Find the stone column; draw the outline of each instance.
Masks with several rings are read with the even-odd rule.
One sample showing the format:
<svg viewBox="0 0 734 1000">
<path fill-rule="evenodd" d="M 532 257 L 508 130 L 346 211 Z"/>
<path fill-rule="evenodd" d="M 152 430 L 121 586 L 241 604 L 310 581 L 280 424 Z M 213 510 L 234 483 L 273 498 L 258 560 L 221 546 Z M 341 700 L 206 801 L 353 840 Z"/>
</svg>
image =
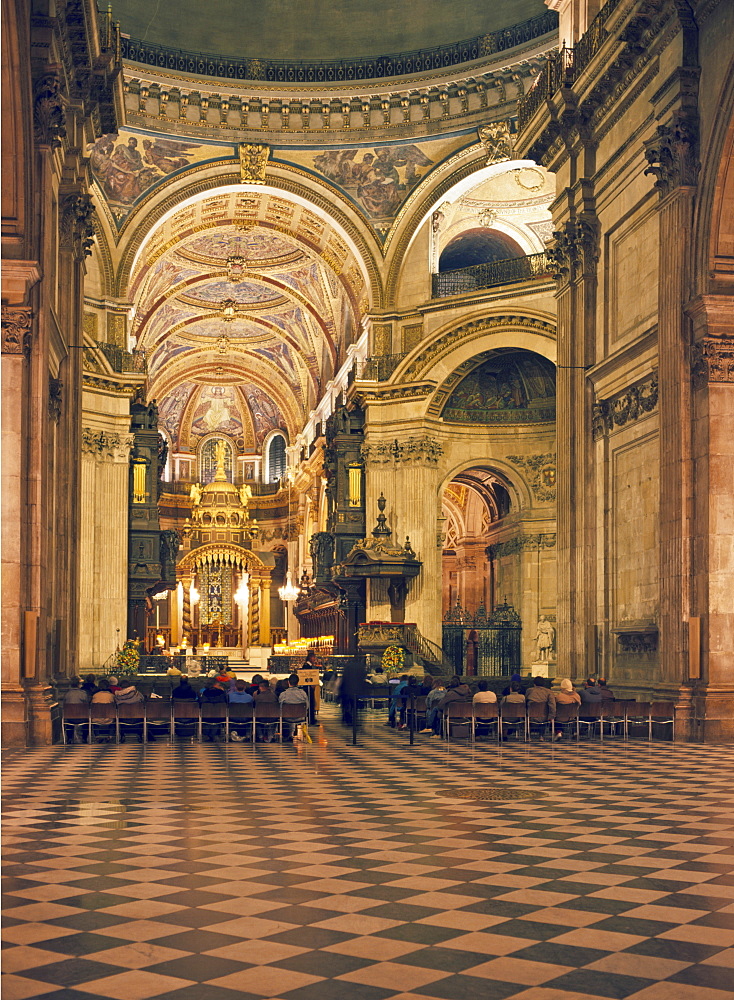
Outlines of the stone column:
<svg viewBox="0 0 734 1000">
<path fill-rule="evenodd" d="M 265 646 L 270 646 L 270 580 L 262 580 L 261 585 L 260 608 L 260 630 L 259 637 L 260 645 Z"/>
<path fill-rule="evenodd" d="M 128 462 L 133 436 L 85 427 L 82 432 L 80 575 L 81 618 L 80 623 L 79 670 L 83 673 L 98 672 L 117 646 L 118 636 L 125 634 L 127 613 L 127 568 L 121 554 L 127 552 L 128 518 Z"/>
</svg>

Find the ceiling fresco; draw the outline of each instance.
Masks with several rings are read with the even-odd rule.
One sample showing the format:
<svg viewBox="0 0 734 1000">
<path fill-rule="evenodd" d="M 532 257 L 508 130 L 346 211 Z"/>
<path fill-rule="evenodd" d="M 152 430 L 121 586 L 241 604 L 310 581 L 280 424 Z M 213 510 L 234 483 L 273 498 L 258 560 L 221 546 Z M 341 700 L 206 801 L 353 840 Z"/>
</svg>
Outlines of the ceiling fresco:
<svg viewBox="0 0 734 1000">
<path fill-rule="evenodd" d="M 300 428 L 361 327 L 361 317 L 366 305 L 363 269 L 341 236 L 324 221 L 302 207 L 269 193 L 232 192 L 211 194 L 169 216 L 141 247 L 129 282 L 135 309 L 130 332 L 137 347 L 147 352 L 151 396 L 158 400 L 161 423 L 177 451 L 192 452 L 207 435 L 221 433 L 232 439 L 241 451 L 259 450 L 269 432 L 280 428 L 292 437 Z M 272 220 L 289 215 L 288 227 Z"/>
</svg>

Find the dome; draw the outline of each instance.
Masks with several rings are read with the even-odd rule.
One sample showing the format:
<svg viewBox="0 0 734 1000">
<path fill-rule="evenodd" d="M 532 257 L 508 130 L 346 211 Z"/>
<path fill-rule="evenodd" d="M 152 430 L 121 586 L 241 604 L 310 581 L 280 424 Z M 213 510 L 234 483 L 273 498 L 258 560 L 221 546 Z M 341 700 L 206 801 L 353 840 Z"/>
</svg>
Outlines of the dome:
<svg viewBox="0 0 734 1000">
<path fill-rule="evenodd" d="M 548 13 L 542 0 L 465 0 L 460 4 L 448 4 L 443 0 L 417 0 L 410 4 L 397 4 L 392 0 L 345 0 L 339 5 L 310 0 L 219 0 L 213 17 L 211 7 L 198 0 L 180 0 L 178 4 L 157 5 L 152 15 L 149 0 L 117 0 L 112 11 L 120 22 L 123 34 L 145 45 L 231 59 L 307 61 L 366 58 L 429 49 L 476 38 L 514 26 Z"/>
</svg>

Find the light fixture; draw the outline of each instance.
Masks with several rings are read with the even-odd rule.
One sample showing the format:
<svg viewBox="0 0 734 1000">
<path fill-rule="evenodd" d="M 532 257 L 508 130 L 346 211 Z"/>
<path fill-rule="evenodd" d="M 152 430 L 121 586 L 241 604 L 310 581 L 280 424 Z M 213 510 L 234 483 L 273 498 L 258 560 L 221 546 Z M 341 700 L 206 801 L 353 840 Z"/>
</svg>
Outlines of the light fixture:
<svg viewBox="0 0 734 1000">
<path fill-rule="evenodd" d="M 200 599 L 200 595 L 198 591 L 193 582 L 192 582 L 190 586 L 190 603 L 192 606 L 198 603 Z"/>
<path fill-rule="evenodd" d="M 290 570 L 288 570 L 286 576 L 286 583 L 278 589 L 279 596 L 282 601 L 286 603 L 294 601 L 298 598 L 300 592 L 298 587 L 292 583 L 291 574 Z"/>
<path fill-rule="evenodd" d="M 244 573 L 240 580 L 237 590 L 234 595 L 234 599 L 241 609 L 245 609 L 248 606 L 249 598 L 248 574 Z"/>
</svg>

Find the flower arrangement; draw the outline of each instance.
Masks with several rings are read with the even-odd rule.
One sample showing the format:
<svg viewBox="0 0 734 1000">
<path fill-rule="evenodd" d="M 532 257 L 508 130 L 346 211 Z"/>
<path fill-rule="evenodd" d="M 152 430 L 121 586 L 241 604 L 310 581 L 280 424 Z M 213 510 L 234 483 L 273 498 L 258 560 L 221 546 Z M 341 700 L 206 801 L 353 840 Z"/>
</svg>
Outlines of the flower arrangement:
<svg viewBox="0 0 734 1000">
<path fill-rule="evenodd" d="M 401 671 L 403 668 L 405 657 L 404 651 L 400 646 L 391 645 L 386 648 L 382 656 L 381 664 L 385 673 L 388 677 L 393 676 Z"/>
<path fill-rule="evenodd" d="M 139 644 L 137 640 L 126 640 L 122 649 L 117 653 L 116 662 L 116 668 L 119 675 L 132 675 L 137 673 L 140 659 Z"/>
</svg>

